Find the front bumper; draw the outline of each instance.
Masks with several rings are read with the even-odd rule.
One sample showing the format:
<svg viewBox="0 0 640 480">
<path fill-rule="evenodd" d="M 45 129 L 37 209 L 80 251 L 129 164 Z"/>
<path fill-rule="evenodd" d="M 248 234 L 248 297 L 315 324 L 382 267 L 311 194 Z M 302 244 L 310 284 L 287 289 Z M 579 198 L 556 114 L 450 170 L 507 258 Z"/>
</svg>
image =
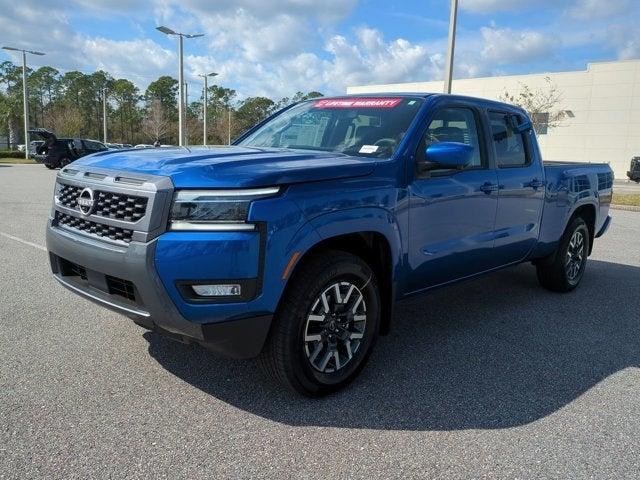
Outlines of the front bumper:
<svg viewBox="0 0 640 480">
<path fill-rule="evenodd" d="M 219 307 L 223 309 L 226 318 L 218 318 L 208 323 L 203 321 L 195 322 L 187 320 L 176 307 L 156 269 L 156 252 L 160 236 L 146 243 L 133 241 L 127 246 L 113 244 L 74 233 L 56 225 L 50 220 L 47 229 L 47 242 L 53 275 L 62 285 L 85 298 L 133 319 L 138 324 L 188 343 L 198 343 L 211 350 L 235 358 L 249 358 L 257 356 L 261 350 L 269 330 L 272 315 L 258 312 L 250 313 L 244 304 L 239 304 L 235 315 L 231 315 L 233 305 L 210 306 L 209 312 Z"/>
</svg>

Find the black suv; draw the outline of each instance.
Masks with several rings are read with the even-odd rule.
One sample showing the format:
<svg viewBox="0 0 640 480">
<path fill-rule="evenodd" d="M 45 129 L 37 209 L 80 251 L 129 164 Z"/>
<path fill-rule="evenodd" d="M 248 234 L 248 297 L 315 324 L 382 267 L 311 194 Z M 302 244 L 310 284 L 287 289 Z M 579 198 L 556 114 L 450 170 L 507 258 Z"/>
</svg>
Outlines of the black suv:
<svg viewBox="0 0 640 480">
<path fill-rule="evenodd" d="M 108 148 L 101 142 L 93 140 L 74 138 L 57 138 L 55 134 L 43 128 L 29 130 L 30 134 L 38 137 L 45 141 L 43 144 L 38 146 L 33 157 L 37 162 L 42 163 L 49 169 L 61 168 L 79 158 L 97 152 L 108 150 Z"/>
<path fill-rule="evenodd" d="M 634 157 L 631 161 L 630 169 L 627 173 L 627 175 L 632 181 L 639 182 L 640 184 L 640 157 Z"/>
</svg>

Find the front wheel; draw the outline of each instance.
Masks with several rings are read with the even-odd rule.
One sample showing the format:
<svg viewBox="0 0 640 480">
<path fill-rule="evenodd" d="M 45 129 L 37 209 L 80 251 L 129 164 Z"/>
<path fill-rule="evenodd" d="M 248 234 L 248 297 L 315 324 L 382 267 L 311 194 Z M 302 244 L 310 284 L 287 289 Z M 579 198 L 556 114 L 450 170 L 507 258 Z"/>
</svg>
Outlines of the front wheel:
<svg viewBox="0 0 640 480">
<path fill-rule="evenodd" d="M 291 280 L 273 323 L 269 337 L 261 356 L 261 361 L 267 373 L 290 388 L 309 396 L 321 396 L 342 388 L 355 378 L 365 365 L 377 337 L 380 313 L 380 299 L 375 273 L 360 257 L 339 251 L 327 250 L 305 262 Z"/>
<path fill-rule="evenodd" d="M 584 275 L 589 249 L 590 236 L 588 227 L 582 218 L 577 217 L 570 223 L 562 237 L 552 263 L 546 264 L 540 264 L 536 266 L 539 283 L 544 287 L 552 291 L 561 292 L 569 292 L 576 288 Z"/>
</svg>

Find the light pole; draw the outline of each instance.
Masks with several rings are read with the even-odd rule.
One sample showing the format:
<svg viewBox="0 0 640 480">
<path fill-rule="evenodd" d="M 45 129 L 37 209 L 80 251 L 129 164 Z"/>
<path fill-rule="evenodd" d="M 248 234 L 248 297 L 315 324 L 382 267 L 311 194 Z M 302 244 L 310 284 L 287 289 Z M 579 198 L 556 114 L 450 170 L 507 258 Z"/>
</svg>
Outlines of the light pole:
<svg viewBox="0 0 640 480">
<path fill-rule="evenodd" d="M 214 77 L 219 74 L 212 72 L 207 74 L 199 74 L 198 76 L 202 77 L 204 80 L 203 106 L 203 145 L 206 146 L 207 144 L 207 114 L 208 92 L 208 76 Z"/>
<path fill-rule="evenodd" d="M 23 104 L 24 126 L 25 152 L 25 158 L 29 159 L 29 135 L 28 131 L 29 127 L 28 104 L 28 93 L 26 73 L 26 54 L 29 53 L 35 55 L 42 56 L 46 54 L 40 52 L 4 46 L 3 49 L 10 51 L 17 51 L 22 52 L 23 70 L 22 74 L 23 84 Z"/>
<path fill-rule="evenodd" d="M 448 42 L 448 48 L 447 59 L 444 82 L 444 93 L 450 94 L 452 85 L 453 67 L 455 43 L 456 28 L 457 18 L 458 0 L 451 0 L 449 29 Z"/>
<path fill-rule="evenodd" d="M 106 145 L 107 141 L 107 111 L 106 107 L 107 101 L 107 91 L 105 87 L 103 90 L 103 141 Z"/>
<path fill-rule="evenodd" d="M 186 81 L 184 84 L 185 99 L 184 106 L 184 117 L 187 118 L 188 116 L 188 84 Z M 184 138 L 185 136 L 184 145 L 188 147 L 188 124 L 185 120 L 184 129 Z"/>
<path fill-rule="evenodd" d="M 185 100 L 183 86 L 184 81 L 183 62 L 183 38 L 195 38 L 204 36 L 204 34 L 186 34 L 177 32 L 165 26 L 160 26 L 155 28 L 164 34 L 178 36 L 179 42 L 179 76 L 178 80 L 179 90 L 179 99 L 178 104 L 179 112 L 179 145 L 183 147 L 184 139 L 184 98 Z"/>
<path fill-rule="evenodd" d="M 231 143 L 231 109 L 229 105 L 228 107 L 228 145 L 232 144 Z"/>
</svg>

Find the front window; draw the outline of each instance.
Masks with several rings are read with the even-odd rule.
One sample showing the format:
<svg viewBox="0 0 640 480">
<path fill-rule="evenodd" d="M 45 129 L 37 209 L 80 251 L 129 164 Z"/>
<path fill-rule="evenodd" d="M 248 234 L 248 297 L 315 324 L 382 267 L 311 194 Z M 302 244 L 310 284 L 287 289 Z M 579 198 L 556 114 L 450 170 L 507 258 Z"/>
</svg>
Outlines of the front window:
<svg viewBox="0 0 640 480">
<path fill-rule="evenodd" d="M 388 157 L 392 155 L 406 133 L 423 101 L 419 98 L 403 97 L 347 97 L 332 99 L 318 99 L 297 105 L 276 116 L 237 144 L 243 146 L 285 148 L 326 151 L 353 155 L 379 157 Z"/>
</svg>

